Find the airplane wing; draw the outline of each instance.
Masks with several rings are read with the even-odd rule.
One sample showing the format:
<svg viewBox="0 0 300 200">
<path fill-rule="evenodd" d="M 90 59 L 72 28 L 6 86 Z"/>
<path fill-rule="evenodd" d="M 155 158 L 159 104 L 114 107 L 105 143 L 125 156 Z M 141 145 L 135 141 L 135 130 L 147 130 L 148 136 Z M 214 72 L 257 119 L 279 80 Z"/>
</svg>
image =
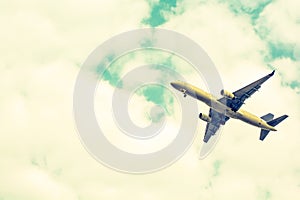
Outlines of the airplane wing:
<svg viewBox="0 0 300 200">
<path fill-rule="evenodd" d="M 244 101 L 257 91 L 265 81 L 266 81 L 271 77 L 274 75 L 275 71 L 275 70 L 271 73 L 256 81 L 238 90 L 233 93 L 235 97 L 233 99 L 229 99 L 224 97 L 218 100 L 222 103 L 226 105 L 232 109 L 233 111 L 237 111 L 244 103 Z"/>
<path fill-rule="evenodd" d="M 215 135 L 218 130 L 219 130 L 220 126 L 220 125 L 224 125 L 229 118 L 230 117 L 225 116 L 225 115 L 218 112 L 212 109 L 210 109 L 209 112 L 209 117 L 211 117 L 211 122 L 206 124 L 206 129 L 203 141 L 207 143 L 211 137 L 211 136 Z"/>
</svg>

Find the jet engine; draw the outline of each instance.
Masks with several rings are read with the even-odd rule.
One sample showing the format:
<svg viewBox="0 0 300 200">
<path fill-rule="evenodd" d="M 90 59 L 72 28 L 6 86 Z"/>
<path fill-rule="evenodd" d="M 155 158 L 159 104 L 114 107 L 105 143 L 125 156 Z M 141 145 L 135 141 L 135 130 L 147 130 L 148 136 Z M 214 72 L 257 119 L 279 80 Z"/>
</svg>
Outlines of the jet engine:
<svg viewBox="0 0 300 200">
<path fill-rule="evenodd" d="M 233 99 L 235 97 L 234 94 L 233 94 L 230 92 L 222 89 L 220 92 L 222 96 L 228 98 Z"/>
<path fill-rule="evenodd" d="M 202 113 L 200 113 L 199 116 L 200 119 L 209 123 L 211 122 L 211 118 L 208 116 Z"/>
</svg>

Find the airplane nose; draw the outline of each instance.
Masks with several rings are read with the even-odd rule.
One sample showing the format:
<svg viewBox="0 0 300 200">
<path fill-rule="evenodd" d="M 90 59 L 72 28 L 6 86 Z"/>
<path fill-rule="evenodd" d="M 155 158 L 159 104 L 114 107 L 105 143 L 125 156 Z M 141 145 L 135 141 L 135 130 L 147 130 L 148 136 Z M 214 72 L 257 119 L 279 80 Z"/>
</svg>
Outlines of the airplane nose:
<svg viewBox="0 0 300 200">
<path fill-rule="evenodd" d="M 179 84 L 175 82 L 171 82 L 170 85 L 174 88 L 178 90 L 179 86 Z"/>
<path fill-rule="evenodd" d="M 182 89 L 183 87 L 184 89 L 184 84 L 183 86 L 182 82 L 178 81 L 172 81 L 174 82 L 170 82 L 170 85 L 174 88 L 178 90 Z"/>
</svg>

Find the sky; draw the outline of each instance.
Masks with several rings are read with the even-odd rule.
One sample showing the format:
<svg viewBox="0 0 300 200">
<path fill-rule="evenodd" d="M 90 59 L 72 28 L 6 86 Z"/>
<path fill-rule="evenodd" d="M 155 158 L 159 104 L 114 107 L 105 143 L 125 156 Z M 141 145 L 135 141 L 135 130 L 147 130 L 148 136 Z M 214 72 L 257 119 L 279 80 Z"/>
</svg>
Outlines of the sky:
<svg viewBox="0 0 300 200">
<path fill-rule="evenodd" d="M 230 1 L 216 0 L 171 0 L 139 1 L 135 0 L 41 1 L 31 0 L 25 1 L 0 1 L 0 72 L 1 91 L 0 96 L 0 155 L 1 159 L 0 172 L 0 200 L 28 199 L 32 200 L 39 199 L 89 200 L 94 199 L 138 199 L 143 200 L 158 199 L 196 199 L 246 199 L 269 200 L 294 199 L 300 196 L 300 157 L 297 153 L 299 149 L 300 99 L 300 2 L 295 0 Z M 198 159 L 206 123 L 199 120 L 197 127 L 197 136 L 189 149 L 175 164 L 154 173 L 138 175 L 118 172 L 102 165 L 89 154 L 82 144 L 78 135 L 73 114 L 73 94 L 76 78 L 82 65 L 88 56 L 96 47 L 117 34 L 139 28 L 147 27 L 160 28 L 176 31 L 188 37 L 197 43 L 205 50 L 216 66 L 226 90 L 234 91 L 269 73 L 275 69 L 275 75 L 263 85 L 260 91 L 247 100 L 243 108 L 260 116 L 272 112 L 277 116 L 288 113 L 289 117 L 277 127 L 278 131 L 269 135 L 264 142 L 259 141 L 259 129 L 232 119 L 223 127 L 220 140 L 211 154 L 202 160 Z M 163 51 L 141 50 L 121 57 L 104 73 L 102 82 L 103 88 L 95 93 L 95 110 L 98 120 L 106 119 L 104 128 L 109 133 L 117 129 L 111 116 L 110 99 L 102 97 L 111 95 L 121 77 L 136 66 L 153 63 L 166 65 L 182 74 L 193 84 L 205 89 L 205 82 L 191 70 L 191 66 L 178 56 Z M 129 105 L 130 116 L 135 123 L 144 126 L 150 123 L 149 110 L 153 105 L 161 105 L 166 111 L 166 116 L 170 123 L 165 128 L 166 138 L 162 137 L 151 143 L 144 145 L 130 146 L 131 142 L 110 134 L 105 135 L 120 148 L 130 151 L 148 152 L 164 146 L 177 130 L 180 119 L 180 108 L 175 99 L 168 91 L 161 87 L 141 87 L 133 96 Z M 199 112 L 208 113 L 208 108 L 198 101 Z M 186 97 L 185 101 L 191 102 L 195 99 Z"/>
</svg>

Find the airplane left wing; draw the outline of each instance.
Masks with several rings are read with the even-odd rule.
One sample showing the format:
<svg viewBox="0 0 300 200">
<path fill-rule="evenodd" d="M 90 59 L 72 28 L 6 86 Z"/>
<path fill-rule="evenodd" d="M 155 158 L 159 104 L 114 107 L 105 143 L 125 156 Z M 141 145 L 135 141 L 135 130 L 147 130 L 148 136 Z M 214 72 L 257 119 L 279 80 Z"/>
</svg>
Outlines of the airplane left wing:
<svg viewBox="0 0 300 200">
<path fill-rule="evenodd" d="M 212 109 L 210 109 L 209 114 L 210 119 L 211 117 L 211 122 L 207 123 L 206 128 L 206 129 L 203 141 L 206 143 L 208 142 L 211 137 L 212 136 L 216 134 L 216 133 L 219 129 L 221 124 L 224 125 L 229 118 L 230 117 L 225 116 L 225 115 L 218 112 Z"/>
<path fill-rule="evenodd" d="M 234 98 L 232 99 L 228 99 L 224 97 L 218 100 L 222 103 L 226 105 L 232 109 L 233 111 L 237 111 L 244 103 L 244 101 L 257 91 L 265 81 L 266 81 L 271 77 L 274 75 L 275 71 L 275 70 L 271 73 L 252 83 L 234 92 Z"/>
</svg>

